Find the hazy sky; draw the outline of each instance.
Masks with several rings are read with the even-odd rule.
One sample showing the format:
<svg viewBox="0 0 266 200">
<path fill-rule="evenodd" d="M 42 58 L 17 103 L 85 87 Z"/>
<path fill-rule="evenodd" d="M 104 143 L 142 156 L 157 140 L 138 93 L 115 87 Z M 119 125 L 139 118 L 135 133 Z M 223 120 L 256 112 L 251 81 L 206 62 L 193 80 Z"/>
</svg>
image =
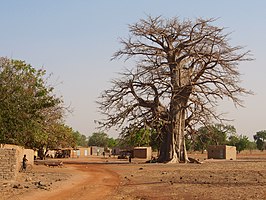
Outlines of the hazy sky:
<svg viewBox="0 0 266 200">
<path fill-rule="evenodd" d="M 237 132 L 251 137 L 257 131 L 266 129 L 265 113 L 266 109 L 265 101 L 266 97 L 266 65 L 266 0 L 216 0 L 192 0 L 188 1 L 174 0 L 136 0 L 132 1 L 120 0 L 47 0 L 43 1 L 29 0 L 3 0 L 0 4 L 0 56 L 24 60 L 35 67 L 44 67 L 49 73 L 53 73 L 52 84 L 57 84 L 56 89 L 58 95 L 62 95 L 66 104 L 73 108 L 74 112 L 66 118 L 66 123 L 83 134 L 88 135 L 95 131 L 94 120 L 101 118 L 97 110 L 97 106 L 95 102 L 102 91 L 109 88 L 111 79 L 117 77 L 116 73 L 129 65 L 122 61 L 110 61 L 111 56 L 120 46 L 118 38 L 128 36 L 128 24 L 134 23 L 148 15 L 156 16 L 161 15 L 166 18 L 177 16 L 182 19 L 199 17 L 208 18 L 218 18 L 215 24 L 219 26 L 228 27 L 226 32 L 231 32 L 231 45 L 244 45 L 247 50 L 251 50 L 255 60 L 247 63 L 241 63 L 239 69 L 242 74 L 242 86 L 252 90 L 256 95 L 245 97 L 245 108 L 236 108 L 230 103 L 226 102 L 218 109 L 228 113 L 227 117 L 235 120 L 231 124 L 237 128 Z M 112 131 L 110 136 L 114 137 L 118 135 Z"/>
</svg>

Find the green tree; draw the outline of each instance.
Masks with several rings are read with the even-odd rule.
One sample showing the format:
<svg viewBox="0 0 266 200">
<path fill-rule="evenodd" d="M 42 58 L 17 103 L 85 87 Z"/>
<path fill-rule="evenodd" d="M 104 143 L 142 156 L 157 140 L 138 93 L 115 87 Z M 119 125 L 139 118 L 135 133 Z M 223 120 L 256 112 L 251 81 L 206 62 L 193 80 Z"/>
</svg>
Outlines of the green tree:
<svg viewBox="0 0 266 200">
<path fill-rule="evenodd" d="M 92 146 L 107 147 L 108 145 L 108 143 L 109 139 L 107 134 L 103 132 L 96 132 L 91 135 L 93 136 L 89 136 L 88 141 L 88 146 Z"/>
<path fill-rule="evenodd" d="M 258 149 L 262 151 L 265 150 L 266 146 L 265 141 L 266 143 L 266 130 L 261 130 L 263 131 L 259 131 L 253 136 L 256 143 Z"/>
<path fill-rule="evenodd" d="M 49 131 L 36 134 L 35 143 L 34 147 L 38 149 L 38 156 L 42 159 L 44 159 L 48 151 L 48 150 L 53 149 L 76 147 L 76 142 L 74 132 L 72 128 L 64 124 L 60 123 L 53 124 L 53 127 L 50 128 Z"/>
<path fill-rule="evenodd" d="M 184 162 L 188 161 L 185 142 L 185 133 L 196 124 L 205 124 L 213 119 L 220 119 L 220 115 L 214 111 L 220 99 L 227 98 L 231 99 L 235 105 L 242 105 L 241 101 L 238 97 L 242 94 L 250 94 L 250 92 L 239 86 L 239 74 L 237 66 L 242 61 L 250 60 L 248 56 L 249 52 L 245 52 L 241 46 L 230 46 L 228 38 L 228 34 L 224 33 L 224 29 L 213 25 L 213 19 L 196 19 L 195 21 L 187 20 L 181 21 L 177 18 L 165 19 L 161 17 L 149 17 L 146 19 L 142 19 L 138 22 L 129 26 L 130 37 L 121 40 L 122 48 L 114 54 L 113 59 L 118 59 L 123 57 L 127 60 L 133 58 L 137 60 L 136 68 L 128 70 L 121 74 L 120 78 L 113 80 L 112 88 L 104 91 L 100 98 L 99 105 L 100 111 L 106 116 L 106 120 L 100 122 L 100 125 L 108 128 L 114 126 L 125 127 L 130 124 L 130 128 L 141 130 L 147 126 L 155 130 L 162 140 L 160 147 L 159 161 L 164 162 Z"/>
<path fill-rule="evenodd" d="M 108 138 L 108 145 L 106 145 L 110 148 L 116 147 L 118 144 L 118 140 L 111 137 L 112 138 Z"/>
<path fill-rule="evenodd" d="M 214 124 L 214 125 L 205 126 L 198 129 L 198 130 L 195 137 L 194 135 L 194 143 L 193 145 L 195 150 L 202 151 L 206 150 L 209 145 L 219 145 L 226 144 L 227 140 L 227 136 L 231 135 L 235 135 L 236 130 L 235 129 L 233 126 L 229 125 L 218 124 Z"/>
<path fill-rule="evenodd" d="M 162 141 L 161 135 L 157 133 L 158 132 L 154 129 L 151 129 L 151 134 L 150 139 L 151 137 L 150 142 L 150 146 L 151 146 L 153 151 L 155 151 L 159 152 L 161 143 Z"/>
<path fill-rule="evenodd" d="M 123 145 L 121 146 L 128 147 L 134 147 L 147 146 L 151 146 L 154 151 L 159 150 L 160 144 L 160 138 L 156 131 L 156 130 L 146 127 L 141 129 L 137 129 L 131 128 L 126 127 L 122 132 L 124 133 L 120 134 L 120 144 L 123 143 Z"/>
<path fill-rule="evenodd" d="M 247 146 L 247 149 L 251 151 L 257 149 L 257 146 L 255 142 L 252 142 L 250 141 Z"/>
<path fill-rule="evenodd" d="M 86 136 L 82 134 L 77 131 L 74 131 L 73 133 L 74 135 L 76 146 L 87 147 L 88 145 L 88 140 Z"/>
<path fill-rule="evenodd" d="M 128 145 L 129 146 L 133 147 L 138 146 L 136 147 L 144 146 L 148 146 L 150 142 L 150 130 L 148 129 L 144 129 L 144 128 L 142 129 L 130 129 L 126 131 L 128 132 L 124 131 L 124 133 L 122 139 L 124 139 Z"/>
<path fill-rule="evenodd" d="M 54 88 L 47 85 L 45 76 L 46 74 L 45 70 L 41 69 L 37 70 L 30 65 L 25 63 L 24 61 L 14 60 L 0 57 L 0 62 L 0 136 L 0 143 L 9 143 L 21 145 L 26 147 L 35 148 L 36 146 L 36 142 L 46 138 L 45 134 L 53 124 L 59 122 L 62 118 L 64 112 L 62 106 L 63 102 L 61 98 L 56 97 L 53 93 Z"/>
<path fill-rule="evenodd" d="M 15 144 L 38 150 L 40 157 L 44 159 L 47 150 L 55 148 L 74 146 L 73 139 L 73 130 L 63 123 L 63 117 L 67 109 L 63 105 L 63 101 L 61 97 L 57 97 L 53 92 L 54 88 L 46 83 L 49 78 L 44 69 L 36 69 L 30 65 L 23 61 L 10 59 L 1 57 L 0 60 L 0 143 L 6 143 Z"/>
<path fill-rule="evenodd" d="M 239 135 L 241 136 L 234 135 L 232 136 L 230 136 L 228 142 L 228 144 L 232 146 L 236 146 L 236 149 L 238 153 L 239 153 L 244 150 L 248 148 L 250 142 L 247 136 Z"/>
</svg>

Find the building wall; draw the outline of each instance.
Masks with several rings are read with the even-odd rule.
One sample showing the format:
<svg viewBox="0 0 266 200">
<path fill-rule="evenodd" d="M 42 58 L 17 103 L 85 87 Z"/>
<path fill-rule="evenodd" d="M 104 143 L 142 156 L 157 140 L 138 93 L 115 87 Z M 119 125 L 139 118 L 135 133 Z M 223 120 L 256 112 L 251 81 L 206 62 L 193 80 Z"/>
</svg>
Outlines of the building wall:
<svg viewBox="0 0 266 200">
<path fill-rule="evenodd" d="M 74 150 L 71 150 L 71 158 L 82 158 L 89 157 L 91 154 L 91 148 L 87 147 L 89 148 L 82 147 Z"/>
<path fill-rule="evenodd" d="M 121 150 L 119 147 L 115 147 L 113 148 L 112 149 L 112 153 L 111 151 L 112 155 L 119 155 Z"/>
<path fill-rule="evenodd" d="M 135 147 L 133 151 L 134 157 L 137 158 L 149 159 L 150 161 L 152 153 L 151 147 Z"/>
<path fill-rule="evenodd" d="M 226 158 L 224 159 L 232 160 L 236 160 L 236 153 L 237 155 L 236 151 L 236 147 L 234 146 L 226 146 Z"/>
<path fill-rule="evenodd" d="M 222 159 L 235 160 L 236 158 L 236 147 L 232 146 L 222 145 L 212 145 L 207 148 L 208 153 L 208 159 Z"/>
<path fill-rule="evenodd" d="M 17 157 L 18 159 L 18 151 L 15 149 L 8 149 L 0 148 L 0 180 L 12 180 L 16 178 L 18 171 L 19 167 Z"/>
<path fill-rule="evenodd" d="M 22 163 L 23 156 L 26 155 L 28 162 L 29 163 L 33 165 L 34 161 L 34 151 L 31 149 L 25 149 L 22 147 L 14 145 L 5 144 L 1 144 L 0 147 L 0 180 L 11 180 L 15 179 L 20 168 Z"/>
<path fill-rule="evenodd" d="M 91 148 L 91 154 L 89 155 L 95 155 L 99 156 L 102 155 L 103 151 L 104 153 L 104 148 L 102 147 L 93 146 L 89 148 Z"/>
<path fill-rule="evenodd" d="M 20 146 L 8 144 L 1 144 L 1 148 L 8 149 L 16 149 L 18 152 L 18 158 L 17 158 L 20 163 L 22 163 L 23 156 L 26 155 L 27 160 L 28 158 L 28 163 L 33 165 L 34 163 L 34 150 L 30 149 L 26 149 Z"/>
</svg>

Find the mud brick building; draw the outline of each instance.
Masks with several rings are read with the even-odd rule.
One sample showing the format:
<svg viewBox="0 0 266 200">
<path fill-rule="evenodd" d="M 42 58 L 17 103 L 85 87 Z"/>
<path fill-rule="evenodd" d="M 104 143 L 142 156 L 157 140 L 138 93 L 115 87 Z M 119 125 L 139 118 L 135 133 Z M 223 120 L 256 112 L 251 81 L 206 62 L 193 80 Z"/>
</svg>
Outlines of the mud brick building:
<svg viewBox="0 0 266 200">
<path fill-rule="evenodd" d="M 208 155 L 208 159 L 223 159 L 232 160 L 236 160 L 236 148 L 235 146 L 219 145 L 212 145 L 207 148 Z"/>
<path fill-rule="evenodd" d="M 91 148 L 89 147 L 87 148 L 83 147 L 79 147 L 79 148 L 71 150 L 71 158 L 85 158 L 90 156 L 91 154 Z"/>
<path fill-rule="evenodd" d="M 135 147 L 133 151 L 133 154 L 135 158 L 141 158 L 150 160 L 152 155 L 152 151 L 151 147 Z"/>
</svg>

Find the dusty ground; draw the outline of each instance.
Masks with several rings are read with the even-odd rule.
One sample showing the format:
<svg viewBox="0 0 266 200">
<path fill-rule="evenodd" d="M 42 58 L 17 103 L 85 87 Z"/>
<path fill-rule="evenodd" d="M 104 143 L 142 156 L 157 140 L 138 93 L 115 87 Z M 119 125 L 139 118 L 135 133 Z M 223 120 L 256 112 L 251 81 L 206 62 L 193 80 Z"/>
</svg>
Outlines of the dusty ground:
<svg viewBox="0 0 266 200">
<path fill-rule="evenodd" d="M 266 153 L 252 153 L 247 152 L 238 155 L 238 161 L 222 161 L 206 160 L 201 164 L 163 164 L 151 163 L 147 164 L 142 160 L 133 159 L 132 164 L 125 160 L 120 161 L 114 158 L 102 159 L 104 158 L 91 158 L 83 160 L 73 159 L 64 160 L 65 165 L 61 168 L 51 168 L 41 165 L 34 166 L 33 173 L 26 174 L 22 172 L 16 182 L 4 182 L 0 184 L 1 199 L 32 200 L 36 199 L 41 200 L 57 199 L 55 200 L 86 199 L 127 200 L 176 199 L 180 200 L 185 199 L 200 199 L 204 200 L 211 199 L 249 199 L 266 200 Z M 205 154 L 195 154 L 192 156 L 203 160 L 207 157 Z M 76 162 L 82 162 L 78 166 Z"/>
<path fill-rule="evenodd" d="M 103 199 L 114 191 L 119 183 L 119 175 L 109 170 L 102 163 L 100 167 L 96 164 L 77 164 L 77 160 L 69 164 L 64 164 L 63 167 L 48 167 L 40 164 L 38 165 L 34 165 L 33 171 L 28 173 L 20 173 L 16 181 L 5 181 L 0 184 L 0 194 L 1 192 L 0 200 L 72 200 Z"/>
<path fill-rule="evenodd" d="M 199 199 L 203 200 L 216 199 L 225 199 L 223 200 L 234 199 L 253 199 L 266 199 L 266 161 L 263 162 L 207 162 L 201 165 L 193 164 L 166 164 L 143 164 L 135 166 L 132 166 L 129 171 L 127 166 L 118 166 L 115 171 L 122 175 L 123 180 L 121 186 L 118 188 L 117 193 L 113 199 L 126 199 L 131 200 L 139 199 L 143 200 L 166 199 Z"/>
</svg>

